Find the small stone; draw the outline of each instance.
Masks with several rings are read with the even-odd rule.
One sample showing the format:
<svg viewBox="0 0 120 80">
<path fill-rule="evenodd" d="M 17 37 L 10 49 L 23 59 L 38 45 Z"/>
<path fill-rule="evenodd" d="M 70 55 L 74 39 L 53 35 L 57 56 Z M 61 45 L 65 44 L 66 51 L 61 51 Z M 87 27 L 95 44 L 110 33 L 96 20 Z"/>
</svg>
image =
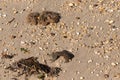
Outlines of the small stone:
<svg viewBox="0 0 120 80">
<path fill-rule="evenodd" d="M 12 35 L 11 38 L 14 39 L 17 37 L 14 35 Z"/>
<path fill-rule="evenodd" d="M 100 74 L 96 74 L 97 78 L 99 75 Z"/>
<path fill-rule="evenodd" d="M 15 23 L 13 27 L 16 28 L 18 25 L 18 23 Z"/>
<path fill-rule="evenodd" d="M 81 63 L 81 61 L 78 61 L 78 63 Z"/>
<path fill-rule="evenodd" d="M 65 38 L 67 38 L 67 36 L 62 36 Z"/>
<path fill-rule="evenodd" d="M 27 42 L 21 41 L 21 45 L 25 45 L 26 43 Z"/>
<path fill-rule="evenodd" d="M 112 24 L 116 21 L 110 20 L 106 20 L 104 21 L 110 24 Z"/>
<path fill-rule="evenodd" d="M 76 32 L 77 35 L 80 35 L 80 32 Z"/>
<path fill-rule="evenodd" d="M 106 55 L 103 57 L 107 60 L 110 58 L 108 57 L 110 56 Z"/>
<path fill-rule="evenodd" d="M 9 50 L 6 48 L 5 47 L 4 52 L 7 52 Z"/>
<path fill-rule="evenodd" d="M 80 80 L 86 79 L 84 77 L 80 77 Z"/>
<path fill-rule="evenodd" d="M 19 12 L 15 10 L 15 11 L 12 12 L 15 14 L 17 14 Z"/>
<path fill-rule="evenodd" d="M 50 32 L 51 36 L 55 36 L 55 33 L 51 33 Z"/>
<path fill-rule="evenodd" d="M 93 5 L 89 5 L 89 10 L 93 10 Z"/>
<path fill-rule="evenodd" d="M 20 11 L 20 15 L 21 14 L 26 10 L 24 9 Z"/>
<path fill-rule="evenodd" d="M 6 67 L 8 66 L 4 66 L 4 69 L 8 68 Z"/>
<path fill-rule="evenodd" d="M 95 72 L 92 71 L 89 73 L 93 74 Z"/>
<path fill-rule="evenodd" d="M 76 5 L 74 3 L 70 3 L 68 4 L 70 7 L 74 7 Z"/>
<path fill-rule="evenodd" d="M 80 74 L 80 72 L 78 71 L 76 71 L 76 74 Z"/>
<path fill-rule="evenodd" d="M 63 70 L 63 73 L 68 72 L 65 70 Z"/>
<path fill-rule="evenodd" d="M 41 47 L 38 48 L 41 50 L 43 50 L 43 48 Z"/>
<path fill-rule="evenodd" d="M 4 28 L 0 28 L 0 31 L 4 30 L 2 29 Z"/>
<path fill-rule="evenodd" d="M 117 64 L 113 62 L 110 64 L 113 66 L 117 66 Z"/>
<path fill-rule="evenodd" d="M 90 63 L 94 61 L 90 59 L 89 61 L 88 59 L 88 63 Z"/>
<path fill-rule="evenodd" d="M 109 78 L 109 74 L 104 74 L 105 79 L 106 78 Z"/>
<path fill-rule="evenodd" d="M 97 7 L 98 5 L 99 4 L 94 4 L 93 7 Z"/>
<path fill-rule="evenodd" d="M 96 62 L 96 66 L 99 66 L 101 64 L 97 63 Z"/>
<path fill-rule="evenodd" d="M 112 13 L 114 10 L 110 9 L 108 9 L 108 12 Z"/>
<path fill-rule="evenodd" d="M 110 24 L 114 23 L 114 21 L 112 20 L 110 20 L 109 23 Z"/>
<path fill-rule="evenodd" d="M 77 25 L 80 25 L 80 22 L 77 22 Z"/>
<path fill-rule="evenodd" d="M 8 15 L 5 14 L 3 14 L 2 17 L 4 18 Z"/>
</svg>

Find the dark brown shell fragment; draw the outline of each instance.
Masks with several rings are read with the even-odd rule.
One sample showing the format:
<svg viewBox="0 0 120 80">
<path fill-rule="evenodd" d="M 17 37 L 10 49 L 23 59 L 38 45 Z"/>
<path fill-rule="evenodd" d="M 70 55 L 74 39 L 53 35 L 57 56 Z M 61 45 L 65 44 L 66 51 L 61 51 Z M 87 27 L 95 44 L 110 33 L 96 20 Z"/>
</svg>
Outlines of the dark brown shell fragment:
<svg viewBox="0 0 120 80">
<path fill-rule="evenodd" d="M 47 25 L 51 23 L 58 23 L 60 19 L 60 14 L 55 12 L 47 11 L 43 11 L 40 15 L 39 24 L 46 25 Z"/>
<path fill-rule="evenodd" d="M 27 22 L 33 25 L 37 25 L 38 23 L 44 26 L 45 26 L 51 23 L 58 23 L 59 22 L 61 17 L 60 18 L 60 14 L 55 12 L 49 11 L 44 11 L 40 13 L 36 12 L 35 12 L 28 14 L 27 18 Z"/>
<path fill-rule="evenodd" d="M 52 61 L 54 61 L 58 59 L 58 58 L 62 56 L 63 58 L 64 56 L 65 62 L 69 62 L 71 59 L 72 61 L 72 59 L 74 56 L 72 53 L 66 50 L 62 50 L 64 51 L 54 52 L 53 52 L 51 56 L 52 56 Z"/>
<path fill-rule="evenodd" d="M 34 13 L 29 13 L 27 17 L 27 22 L 31 24 L 32 25 L 37 25 L 38 24 L 38 20 L 40 15 L 38 12 L 32 12 Z"/>
</svg>

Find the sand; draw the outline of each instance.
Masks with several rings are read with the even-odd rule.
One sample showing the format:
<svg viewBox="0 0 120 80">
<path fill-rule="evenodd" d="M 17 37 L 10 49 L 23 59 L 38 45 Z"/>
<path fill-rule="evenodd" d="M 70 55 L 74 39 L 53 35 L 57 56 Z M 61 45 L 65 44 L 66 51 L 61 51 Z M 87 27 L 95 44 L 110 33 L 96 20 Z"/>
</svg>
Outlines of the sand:
<svg viewBox="0 0 120 80">
<path fill-rule="evenodd" d="M 11 78 L 18 78 L 18 80 L 24 80 L 24 75 L 17 77 L 16 76 L 17 73 L 9 70 L 5 70 L 7 69 L 5 68 L 14 62 L 19 60 L 23 58 L 27 58 L 32 56 L 37 57 L 38 57 L 39 62 L 46 64 L 52 67 L 59 67 L 63 70 L 60 72 L 58 77 L 53 77 L 49 79 L 46 78 L 45 80 L 120 80 L 120 22 L 120 0 L 0 0 L 0 80 L 17 80 Z M 49 25 L 45 26 L 39 24 L 37 25 L 30 25 L 26 20 L 27 15 L 32 12 L 37 12 L 41 13 L 43 11 L 51 11 L 56 12 L 61 14 L 61 18 L 59 22 L 57 23 L 50 23 Z M 74 58 L 70 61 L 67 64 L 62 57 L 55 61 L 56 62 L 51 62 L 49 57 L 48 54 L 50 54 L 56 51 L 61 51 L 63 50 L 67 50 L 73 53 L 74 54 Z M 15 54 L 15 56 L 14 57 L 10 59 L 2 58 L 2 53 L 7 54 Z M 36 76 L 33 75 L 29 77 L 29 80 L 41 80 L 36 77 Z M 29 51 L 23 52 L 25 51 L 21 51 L 21 48 L 27 49 Z"/>
</svg>

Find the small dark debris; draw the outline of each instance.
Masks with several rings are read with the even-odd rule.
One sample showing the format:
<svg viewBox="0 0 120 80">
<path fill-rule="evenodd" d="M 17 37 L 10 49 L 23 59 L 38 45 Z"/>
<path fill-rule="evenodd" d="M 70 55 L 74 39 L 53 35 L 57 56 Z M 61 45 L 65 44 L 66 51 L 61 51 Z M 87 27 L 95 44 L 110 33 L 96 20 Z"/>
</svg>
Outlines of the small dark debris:
<svg viewBox="0 0 120 80">
<path fill-rule="evenodd" d="M 62 36 L 65 38 L 67 38 L 67 36 Z"/>
<path fill-rule="evenodd" d="M 51 33 L 50 32 L 51 36 L 55 36 L 55 33 Z"/>
<path fill-rule="evenodd" d="M 16 19 L 14 18 L 13 17 L 10 21 L 9 20 L 7 24 L 13 23 L 12 22 Z"/>
<path fill-rule="evenodd" d="M 35 41 L 31 41 L 30 43 L 31 45 L 35 45 L 36 42 Z"/>
<path fill-rule="evenodd" d="M 109 40 L 109 44 L 110 42 L 112 44 L 114 41 L 113 37 L 112 39 L 111 37 Z"/>
<path fill-rule="evenodd" d="M 2 57 L 0 58 L 4 59 L 2 58 L 11 59 L 16 55 L 14 54 L 10 54 L 2 53 Z"/>
<path fill-rule="evenodd" d="M 93 7 L 97 7 L 98 5 L 99 4 L 94 4 Z"/>
<path fill-rule="evenodd" d="M 3 9 L 1 8 L 0 8 L 1 11 Z"/>
<path fill-rule="evenodd" d="M 20 48 L 21 52 L 22 52 L 26 53 L 30 51 L 26 48 Z"/>
<path fill-rule="evenodd" d="M 54 61 L 58 59 L 58 58 L 62 56 L 63 58 L 64 56 L 65 62 L 69 62 L 70 59 L 71 61 L 74 56 L 72 53 L 66 50 L 62 50 L 64 51 L 57 52 L 53 52 L 51 56 L 52 56 L 52 61 Z"/>
<path fill-rule="evenodd" d="M 81 17 L 76 17 L 77 20 L 81 19 L 79 18 Z"/>
<path fill-rule="evenodd" d="M 18 36 L 21 37 L 23 37 L 23 35 Z"/>
<path fill-rule="evenodd" d="M 23 59 L 22 59 L 14 63 L 7 68 L 8 69 L 16 72 L 17 70 L 21 71 L 18 75 L 18 77 L 24 74 L 27 76 L 33 75 L 34 73 L 34 75 L 37 74 L 37 75 L 42 74 L 47 74 L 49 76 L 58 76 L 58 75 L 61 70 L 60 68 L 56 67 L 49 67 L 48 65 L 42 64 L 37 61 L 37 57 L 29 57 L 31 58 Z"/>
<path fill-rule="evenodd" d="M 34 13 L 29 13 L 27 17 L 27 22 L 31 24 L 32 25 L 37 25 L 38 24 L 38 20 L 40 15 L 38 12 L 32 12 Z"/>
<path fill-rule="evenodd" d="M 114 25 L 111 26 L 112 29 L 116 29 L 117 27 Z"/>
<path fill-rule="evenodd" d="M 14 39 L 17 37 L 14 35 L 12 35 L 11 38 Z"/>
<path fill-rule="evenodd" d="M 106 78 L 109 78 L 109 74 L 104 74 L 105 79 Z"/>
</svg>

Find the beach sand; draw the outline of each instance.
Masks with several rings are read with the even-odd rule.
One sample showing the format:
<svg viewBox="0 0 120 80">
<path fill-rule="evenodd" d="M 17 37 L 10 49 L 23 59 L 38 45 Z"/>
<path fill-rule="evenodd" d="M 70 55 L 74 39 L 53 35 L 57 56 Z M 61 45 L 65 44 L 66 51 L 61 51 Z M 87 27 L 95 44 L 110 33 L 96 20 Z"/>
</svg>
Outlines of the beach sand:
<svg viewBox="0 0 120 80">
<path fill-rule="evenodd" d="M 46 78 L 45 80 L 120 80 L 120 0 L 0 0 L 0 80 L 24 80 L 24 75 L 20 76 L 21 77 L 16 77 L 17 73 L 6 69 L 6 67 L 15 62 L 23 58 L 28 58 L 32 56 L 37 57 L 38 57 L 38 61 L 43 64 L 46 64 L 52 67 L 60 67 L 62 70 L 57 77 L 53 77 L 49 79 Z M 55 12 L 60 13 L 61 17 L 60 21 L 57 23 L 50 23 L 49 25 L 45 26 L 40 24 L 36 25 L 30 25 L 26 20 L 27 15 L 30 13 L 34 12 L 38 12 L 40 13 L 44 11 L 51 11 Z M 73 55 L 74 53 L 74 58 L 66 64 L 64 58 L 60 57 L 59 59 L 54 62 L 50 62 L 50 57 L 47 55 L 57 51 L 63 51 L 61 50 L 66 50 L 72 52 Z M 14 58 L 9 59 L 5 58 L 2 58 L 2 54 L 15 54 Z M 36 77 L 36 76 L 33 75 L 29 77 L 29 80 L 41 80 Z M 25 52 L 20 49 L 23 48 L 28 50 Z M 16 79 L 11 79 L 13 78 L 18 78 Z"/>
</svg>

